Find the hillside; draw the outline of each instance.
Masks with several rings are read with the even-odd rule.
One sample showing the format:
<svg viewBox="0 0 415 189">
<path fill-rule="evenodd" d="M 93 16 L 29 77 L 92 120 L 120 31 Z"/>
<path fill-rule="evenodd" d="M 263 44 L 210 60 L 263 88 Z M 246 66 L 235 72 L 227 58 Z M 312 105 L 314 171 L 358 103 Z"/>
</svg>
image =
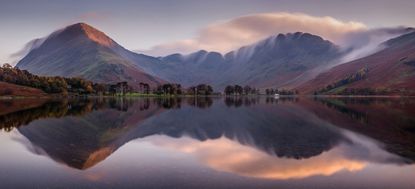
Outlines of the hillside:
<svg viewBox="0 0 415 189">
<path fill-rule="evenodd" d="M 0 97 L 4 96 L 8 96 L 31 97 L 47 97 L 47 94 L 41 90 L 39 89 L 23 86 L 13 84 L 0 81 Z"/>
<path fill-rule="evenodd" d="M 133 86 L 138 86 L 140 81 L 154 86 L 164 81 L 148 74 L 138 68 L 129 60 L 116 53 L 115 49 L 123 48 L 107 36 L 102 32 L 84 23 L 79 23 L 67 27 L 61 30 L 55 32 L 48 36 L 44 42 L 38 47 L 30 51 L 16 66 L 21 69 L 30 71 L 32 73 L 40 75 L 49 76 L 79 77 L 100 83 L 114 83 L 123 81 L 127 81 Z"/>
<path fill-rule="evenodd" d="M 351 91 L 359 91 L 355 93 L 371 93 L 393 95 L 393 94 L 402 95 L 415 95 L 415 31 L 390 40 L 383 43 L 386 48 L 372 55 L 334 67 L 328 71 L 319 75 L 314 79 L 302 85 L 297 89 L 305 94 L 310 94 L 314 92 L 323 90 L 323 94 L 347 94 Z"/>
</svg>

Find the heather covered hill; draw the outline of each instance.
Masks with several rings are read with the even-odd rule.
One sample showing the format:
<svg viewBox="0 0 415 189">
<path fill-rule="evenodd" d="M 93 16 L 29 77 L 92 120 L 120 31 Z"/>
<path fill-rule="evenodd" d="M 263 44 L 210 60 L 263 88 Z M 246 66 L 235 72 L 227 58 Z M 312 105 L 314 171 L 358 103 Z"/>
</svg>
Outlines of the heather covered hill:
<svg viewBox="0 0 415 189">
<path fill-rule="evenodd" d="M 373 94 L 390 95 L 388 94 L 405 95 L 415 95 L 415 31 L 387 41 L 383 44 L 386 48 L 372 55 L 353 61 L 337 66 L 324 73 L 320 74 L 314 79 L 302 85 L 297 89 L 306 94 L 310 94 L 316 91 L 323 94 Z"/>
</svg>

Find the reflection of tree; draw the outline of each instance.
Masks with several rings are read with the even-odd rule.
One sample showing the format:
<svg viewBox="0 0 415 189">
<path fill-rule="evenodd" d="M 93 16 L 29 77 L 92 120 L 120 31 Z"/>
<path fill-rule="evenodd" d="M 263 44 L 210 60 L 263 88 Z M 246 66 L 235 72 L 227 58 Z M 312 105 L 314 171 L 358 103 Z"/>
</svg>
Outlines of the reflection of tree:
<svg viewBox="0 0 415 189">
<path fill-rule="evenodd" d="M 91 99 L 53 100 L 42 103 L 32 108 L 26 109 L 23 107 L 13 107 L 18 106 L 22 105 L 12 100 L 0 101 L 0 102 L 3 107 L 7 107 L 18 110 L 4 115 L 0 115 L 0 129 L 9 132 L 14 128 L 29 124 L 31 122 L 38 119 L 53 117 L 54 118 L 60 118 L 66 116 L 82 116 L 86 114 L 95 110 L 106 108 L 116 109 L 122 111 L 126 111 L 131 104 L 135 102 L 131 99 L 113 98 L 105 98 L 101 99 Z M 143 106 L 148 108 L 148 104 Z"/>
<path fill-rule="evenodd" d="M 415 161 L 415 108 L 415 99 L 411 98 L 315 98 L 314 101 L 319 103 L 306 107 L 313 111 L 317 116 L 335 125 L 370 137 L 383 143 L 385 149 L 390 152 L 409 159 L 413 162 Z M 320 105 L 318 105 L 323 103 L 324 107 Z"/>
<path fill-rule="evenodd" d="M 231 107 L 239 107 L 243 105 L 243 98 L 241 97 L 234 96 L 236 97 L 225 97 L 224 101 L 225 101 L 226 106 Z"/>
<path fill-rule="evenodd" d="M 126 112 L 133 104 L 138 103 L 140 111 L 148 110 L 152 104 L 160 108 L 169 109 L 176 109 L 180 108 L 183 100 L 182 98 L 140 98 L 139 100 L 132 98 L 95 98 L 87 99 L 56 100 L 46 101 L 43 103 L 38 103 L 32 102 L 32 105 L 26 104 L 16 103 L 16 100 L 4 100 L 0 101 L 0 107 L 8 109 L 17 109 L 15 111 L 1 115 L 0 111 L 0 129 L 8 132 L 12 130 L 13 128 L 28 124 L 32 121 L 39 119 L 51 117 L 58 118 L 65 116 L 82 116 L 92 111 L 107 108 L 114 109 Z M 201 108 L 208 108 L 213 104 L 213 100 L 209 97 L 199 97 L 195 98 L 187 98 L 187 104 Z M 27 109 L 26 107 L 32 107 Z"/>
<path fill-rule="evenodd" d="M 203 108 L 202 109 L 210 107 L 213 103 L 213 102 L 212 98 L 206 96 L 204 97 L 195 97 L 187 98 L 187 104 L 192 105 L 190 106 L 195 106 L 199 108 Z"/>
<path fill-rule="evenodd" d="M 150 108 L 150 102 L 149 98 L 147 98 L 143 99 L 143 100 L 139 102 L 139 107 L 140 111 L 146 110 Z"/>
<path fill-rule="evenodd" d="M 349 116 L 351 119 L 356 120 L 364 124 L 368 124 L 368 116 L 366 112 L 362 112 L 351 109 L 344 106 L 345 104 L 349 104 L 350 103 L 355 104 L 357 103 L 366 105 L 370 104 L 374 101 L 370 99 L 362 100 L 363 99 L 358 100 L 354 99 L 350 100 L 344 99 L 333 99 L 319 98 L 315 98 L 315 100 L 319 102 L 332 109 L 335 109 L 340 112 Z"/>
<path fill-rule="evenodd" d="M 161 108 L 168 109 L 180 109 L 182 105 L 183 102 L 187 103 L 188 105 L 193 106 L 200 108 L 206 108 L 210 107 L 213 103 L 212 97 L 204 96 L 202 97 L 189 97 L 185 98 L 177 97 L 154 98 L 152 99 L 154 104 Z"/>
<path fill-rule="evenodd" d="M 5 131 L 11 131 L 13 128 L 28 124 L 32 121 L 38 119 L 49 117 L 61 117 L 67 114 L 67 110 L 69 110 L 65 107 L 67 106 L 65 102 L 52 102 L 44 104 L 42 106 L 19 111 L 0 116 L 0 129 L 4 130 Z M 10 102 L 0 102 L 1 103 L 12 103 Z"/>
<path fill-rule="evenodd" d="M 181 98 L 171 97 L 166 97 L 164 98 L 153 98 L 153 103 L 159 107 L 161 108 L 168 109 L 177 109 L 181 108 L 182 99 Z"/>
<path fill-rule="evenodd" d="M 281 102 L 283 103 L 286 102 L 298 102 L 299 100 L 299 98 L 294 96 L 285 96 L 277 98 L 271 97 L 266 97 L 265 102 L 268 104 L 277 104 Z"/>
</svg>

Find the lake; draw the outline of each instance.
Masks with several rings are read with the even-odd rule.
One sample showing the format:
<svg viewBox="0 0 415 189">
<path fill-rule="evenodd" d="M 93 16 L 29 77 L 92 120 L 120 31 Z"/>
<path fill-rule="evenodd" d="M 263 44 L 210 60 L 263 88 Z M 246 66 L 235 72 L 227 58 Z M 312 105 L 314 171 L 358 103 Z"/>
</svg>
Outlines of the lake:
<svg viewBox="0 0 415 189">
<path fill-rule="evenodd" d="M 236 188 L 329 188 L 396 189 L 415 188 L 415 98 L 281 98 L 253 97 L 213 98 L 119 98 L 55 100 L 33 99 L 1 100 L 0 105 L 0 188 L 188 188 Z"/>
</svg>

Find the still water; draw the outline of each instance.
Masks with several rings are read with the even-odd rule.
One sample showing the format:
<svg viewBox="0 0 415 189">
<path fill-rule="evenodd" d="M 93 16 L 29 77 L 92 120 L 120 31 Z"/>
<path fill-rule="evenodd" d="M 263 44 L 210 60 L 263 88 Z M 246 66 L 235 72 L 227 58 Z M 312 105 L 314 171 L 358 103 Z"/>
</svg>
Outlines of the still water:
<svg viewBox="0 0 415 189">
<path fill-rule="evenodd" d="M 257 97 L 253 98 L 137 98 L 129 99 L 115 98 L 51 101 L 39 99 L 0 100 L 0 188 L 198 188 L 331 188 L 404 189 L 415 188 L 415 99 L 405 98 L 274 98 Z"/>
</svg>

